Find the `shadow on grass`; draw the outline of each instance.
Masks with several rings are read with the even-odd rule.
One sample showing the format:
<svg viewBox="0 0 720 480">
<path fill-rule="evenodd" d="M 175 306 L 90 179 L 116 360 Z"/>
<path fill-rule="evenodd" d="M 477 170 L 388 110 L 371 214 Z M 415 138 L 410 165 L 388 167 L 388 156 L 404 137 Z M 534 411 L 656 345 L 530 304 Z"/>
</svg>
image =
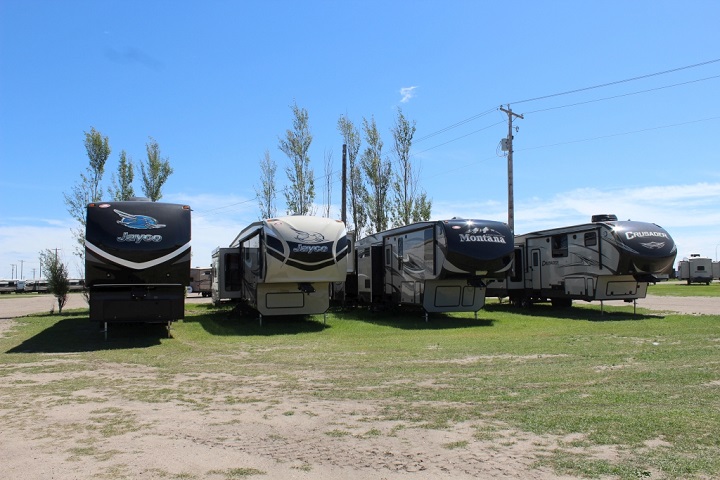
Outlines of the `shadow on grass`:
<svg viewBox="0 0 720 480">
<path fill-rule="evenodd" d="M 602 312 L 598 303 L 575 305 L 567 308 L 557 307 L 544 303 L 534 304 L 530 307 L 522 308 L 515 307 L 507 303 L 502 304 L 489 304 L 485 306 L 485 311 L 496 313 L 511 313 L 524 316 L 533 317 L 548 317 L 562 319 L 587 321 L 598 322 L 621 321 L 638 321 L 658 318 L 657 314 L 634 313 L 626 311 L 618 310 L 618 307 L 605 307 Z M 627 306 L 631 307 L 632 303 Z"/>
<path fill-rule="evenodd" d="M 168 338 L 168 332 L 165 324 L 125 323 L 109 323 L 107 341 L 101 324 L 90 321 L 86 311 L 63 313 L 62 318 L 37 334 L 10 349 L 5 353 L 73 353 L 120 349 L 144 348 L 161 344 L 161 339 Z"/>
<path fill-rule="evenodd" d="M 208 306 L 205 313 L 197 315 L 185 315 L 184 323 L 197 323 L 209 334 L 221 336 L 263 336 L 286 335 L 317 332 L 330 328 L 329 325 L 323 324 L 323 315 L 307 316 L 263 316 L 261 324 L 258 314 L 254 312 L 239 312 L 231 309 Z"/>
<path fill-rule="evenodd" d="M 423 310 L 406 309 L 374 312 L 364 308 L 340 308 L 332 307 L 327 313 L 329 323 L 324 323 L 322 314 L 309 316 L 264 316 L 261 326 L 257 312 L 243 311 L 209 305 L 194 308 L 194 312 L 208 312 L 194 315 L 186 315 L 184 322 L 194 322 L 200 324 L 205 331 L 214 335 L 246 335 L 269 336 L 319 332 L 332 327 L 332 322 L 343 321 L 358 321 L 380 326 L 411 330 L 433 330 L 487 326 L 493 326 L 493 320 L 482 317 L 482 310 L 478 313 L 479 319 L 466 316 L 457 316 L 441 314 L 430 314 L 426 323 Z"/>
<path fill-rule="evenodd" d="M 456 314 L 449 314 L 435 313 L 429 314 L 426 321 L 424 311 L 420 309 L 400 309 L 381 311 L 375 311 L 359 308 L 332 311 L 338 319 L 344 321 L 358 321 L 380 326 L 409 330 L 438 330 L 477 327 L 488 327 L 493 326 L 494 320 L 483 317 L 483 310 L 479 310 L 477 320 L 470 313 Z"/>
</svg>

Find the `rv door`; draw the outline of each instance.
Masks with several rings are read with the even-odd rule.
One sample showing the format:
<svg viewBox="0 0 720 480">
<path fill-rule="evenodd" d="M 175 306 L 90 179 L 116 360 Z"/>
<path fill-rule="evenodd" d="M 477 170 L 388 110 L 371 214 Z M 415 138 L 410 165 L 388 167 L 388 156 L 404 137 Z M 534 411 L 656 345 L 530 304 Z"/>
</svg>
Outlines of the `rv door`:
<svg viewBox="0 0 720 480">
<path fill-rule="evenodd" d="M 393 293 L 393 265 L 392 244 L 386 243 L 384 247 L 384 268 L 385 272 L 384 287 L 384 293 L 390 295 Z"/>
<path fill-rule="evenodd" d="M 541 270 L 541 266 L 540 262 L 541 254 L 539 249 L 533 249 L 531 252 L 531 284 L 530 288 L 533 289 L 538 290 L 542 288 L 541 279 L 542 279 Z"/>
</svg>

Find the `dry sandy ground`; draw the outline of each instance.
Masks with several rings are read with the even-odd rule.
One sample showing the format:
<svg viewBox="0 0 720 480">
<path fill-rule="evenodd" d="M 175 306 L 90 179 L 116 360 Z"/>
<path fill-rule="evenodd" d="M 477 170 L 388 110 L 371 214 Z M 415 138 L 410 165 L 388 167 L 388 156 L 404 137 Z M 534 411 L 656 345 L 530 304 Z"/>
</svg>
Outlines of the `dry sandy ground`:
<svg viewBox="0 0 720 480">
<path fill-rule="evenodd" d="M 281 479 L 553 479 L 562 478 L 534 462 L 557 448 L 570 449 L 573 441 L 582 439 L 532 435 L 495 424 L 480 426 L 493 430 L 491 439 L 478 434 L 478 424 L 457 424 L 439 431 L 405 426 L 381 418 L 382 405 L 364 401 L 317 402 L 312 396 L 312 372 L 302 386 L 291 394 L 274 378 L 207 374 L 201 378 L 169 378 L 147 366 L 120 363 L 81 365 L 76 353 L 47 354 L 47 359 L 31 365 L 0 364 L 4 383 L 0 384 L 0 479 L 230 479 L 234 478 Z M 28 299 L 0 299 L 0 336 L 11 334 L 12 316 L 51 310 L 52 297 L 36 297 Z M 691 313 L 720 313 L 720 299 L 649 297 L 638 306 Z M 126 388 L 158 388 L 159 384 L 187 388 L 187 395 L 197 401 L 129 401 Z M 89 386 L 66 392 L 43 388 L 71 378 Z M 601 459 L 616 460 L 621 453 L 610 449 L 584 449 L 581 454 Z M 85 307 L 83 296 L 75 294 L 66 308 Z M 44 395 L 32 396 L 33 386 Z M 77 368 L 62 368 L 75 364 Z"/>
</svg>

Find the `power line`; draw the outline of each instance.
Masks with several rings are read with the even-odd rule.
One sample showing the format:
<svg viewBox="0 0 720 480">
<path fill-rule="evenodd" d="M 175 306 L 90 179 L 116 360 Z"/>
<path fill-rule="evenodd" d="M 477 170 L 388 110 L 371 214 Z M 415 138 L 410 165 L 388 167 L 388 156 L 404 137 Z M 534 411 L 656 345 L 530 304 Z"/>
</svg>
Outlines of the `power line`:
<svg viewBox="0 0 720 480">
<path fill-rule="evenodd" d="M 603 101 L 646 93 L 679 86 L 681 86 L 708 80 L 720 78 L 720 75 L 716 75 L 709 77 L 688 81 L 639 91 L 602 98 L 581 102 L 574 103 L 527 112 L 524 114 L 530 114 L 565 108 Z"/>
<path fill-rule="evenodd" d="M 444 128 L 426 135 L 415 140 L 415 143 L 418 143 L 440 134 L 477 119 L 489 114 L 495 111 L 497 109 L 493 108 L 463 120 Z"/>
<path fill-rule="evenodd" d="M 720 62 L 720 58 L 708 61 L 649 74 L 578 89 L 543 96 L 510 103 L 512 105 L 565 95 L 624 83 L 683 70 Z M 538 113 L 546 111 L 608 100 L 675 87 L 713 79 L 720 78 L 720 75 L 690 81 L 624 94 L 593 100 L 532 111 L 526 113 Z M 419 143 L 438 135 L 458 127 L 496 111 L 496 107 L 487 110 L 416 139 L 414 143 Z M 480 129 L 452 140 L 440 144 L 423 151 L 427 151 L 463 138 L 471 134 L 485 129 Z"/>
<path fill-rule="evenodd" d="M 720 119 L 720 116 L 715 116 L 706 118 L 673 124 L 665 125 L 630 131 L 605 135 L 583 139 L 558 143 L 525 148 L 516 150 L 517 151 L 526 151 L 531 150 L 565 145 L 590 141 L 627 135 L 646 132 L 656 130 L 681 126 L 692 124 Z"/>
<path fill-rule="evenodd" d="M 588 87 L 537 97 L 509 103 L 513 105 L 555 97 L 605 87 L 633 81 L 671 73 L 692 68 L 703 66 L 714 63 L 720 62 L 720 59 L 715 59 L 704 62 L 663 71 L 630 78 L 606 83 Z"/>
<path fill-rule="evenodd" d="M 412 156 L 416 156 L 428 151 L 445 145 L 469 136 L 496 126 L 500 124 L 504 124 L 505 120 L 500 121 L 482 128 L 463 135 L 426 149 L 419 152 L 412 153 Z"/>
</svg>

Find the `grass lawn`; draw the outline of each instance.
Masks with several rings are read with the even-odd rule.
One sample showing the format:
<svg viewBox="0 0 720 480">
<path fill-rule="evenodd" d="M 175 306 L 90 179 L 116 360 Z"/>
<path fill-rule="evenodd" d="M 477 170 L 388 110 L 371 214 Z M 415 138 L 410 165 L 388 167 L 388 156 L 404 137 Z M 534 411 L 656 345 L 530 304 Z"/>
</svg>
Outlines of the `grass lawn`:
<svg viewBox="0 0 720 480">
<path fill-rule="evenodd" d="M 161 327 L 114 327 L 106 342 L 83 310 L 21 318 L 0 342 L 0 384 L 15 373 L 46 369 L 69 373 L 98 364 L 130 364 L 151 367 L 167 377 L 224 374 L 248 379 L 273 377 L 283 391 L 320 400 L 351 400 L 382 405 L 382 420 L 396 420 L 418 428 L 443 429 L 457 422 L 477 422 L 476 438 L 496 439 L 503 425 L 538 435 L 566 435 L 574 440 L 537 458 L 537 465 L 550 466 L 558 473 L 591 478 L 720 478 L 720 316 L 654 315 L 640 310 L 633 316 L 632 307 L 606 307 L 603 315 L 598 305 L 580 305 L 561 311 L 542 304 L 521 312 L 492 302 L 475 319 L 470 315 L 433 315 L 426 324 L 418 312 L 372 313 L 359 310 L 329 313 L 326 325 L 322 317 L 266 319 L 261 327 L 255 319 L 234 317 L 227 309 L 204 304 L 187 305 L 186 319 L 172 326 L 172 338 L 164 338 Z M 222 383 L 165 384 L 161 387 L 134 379 L 116 380 L 127 399 L 150 402 L 173 401 L 202 404 L 202 398 L 223 396 Z M 13 394 L 0 394 L 0 409 L 11 408 L 13 399 L 31 395 L 68 396 L 70 392 L 88 387 L 86 377 L 47 384 L 41 392 L 34 383 L 14 385 Z M 604 460 L 583 455 L 584 448 L 608 446 L 622 454 Z M 652 285 L 650 293 L 689 289 L 694 293 L 719 286 Z M 47 360 L 66 358 L 69 352 L 77 362 L 53 362 L 51 368 L 42 364 Z M 305 377 L 313 371 L 313 389 L 308 389 Z M 451 448 L 463 448 L 467 442 L 459 441 Z"/>
<path fill-rule="evenodd" d="M 660 282 L 654 285 L 649 285 L 648 290 L 648 294 L 652 295 L 669 296 L 680 296 L 684 297 L 691 296 L 697 296 L 720 297 L 720 284 L 716 281 L 709 285 L 694 283 L 688 286 L 686 282 L 674 281 L 669 281 L 665 282 Z"/>
</svg>

